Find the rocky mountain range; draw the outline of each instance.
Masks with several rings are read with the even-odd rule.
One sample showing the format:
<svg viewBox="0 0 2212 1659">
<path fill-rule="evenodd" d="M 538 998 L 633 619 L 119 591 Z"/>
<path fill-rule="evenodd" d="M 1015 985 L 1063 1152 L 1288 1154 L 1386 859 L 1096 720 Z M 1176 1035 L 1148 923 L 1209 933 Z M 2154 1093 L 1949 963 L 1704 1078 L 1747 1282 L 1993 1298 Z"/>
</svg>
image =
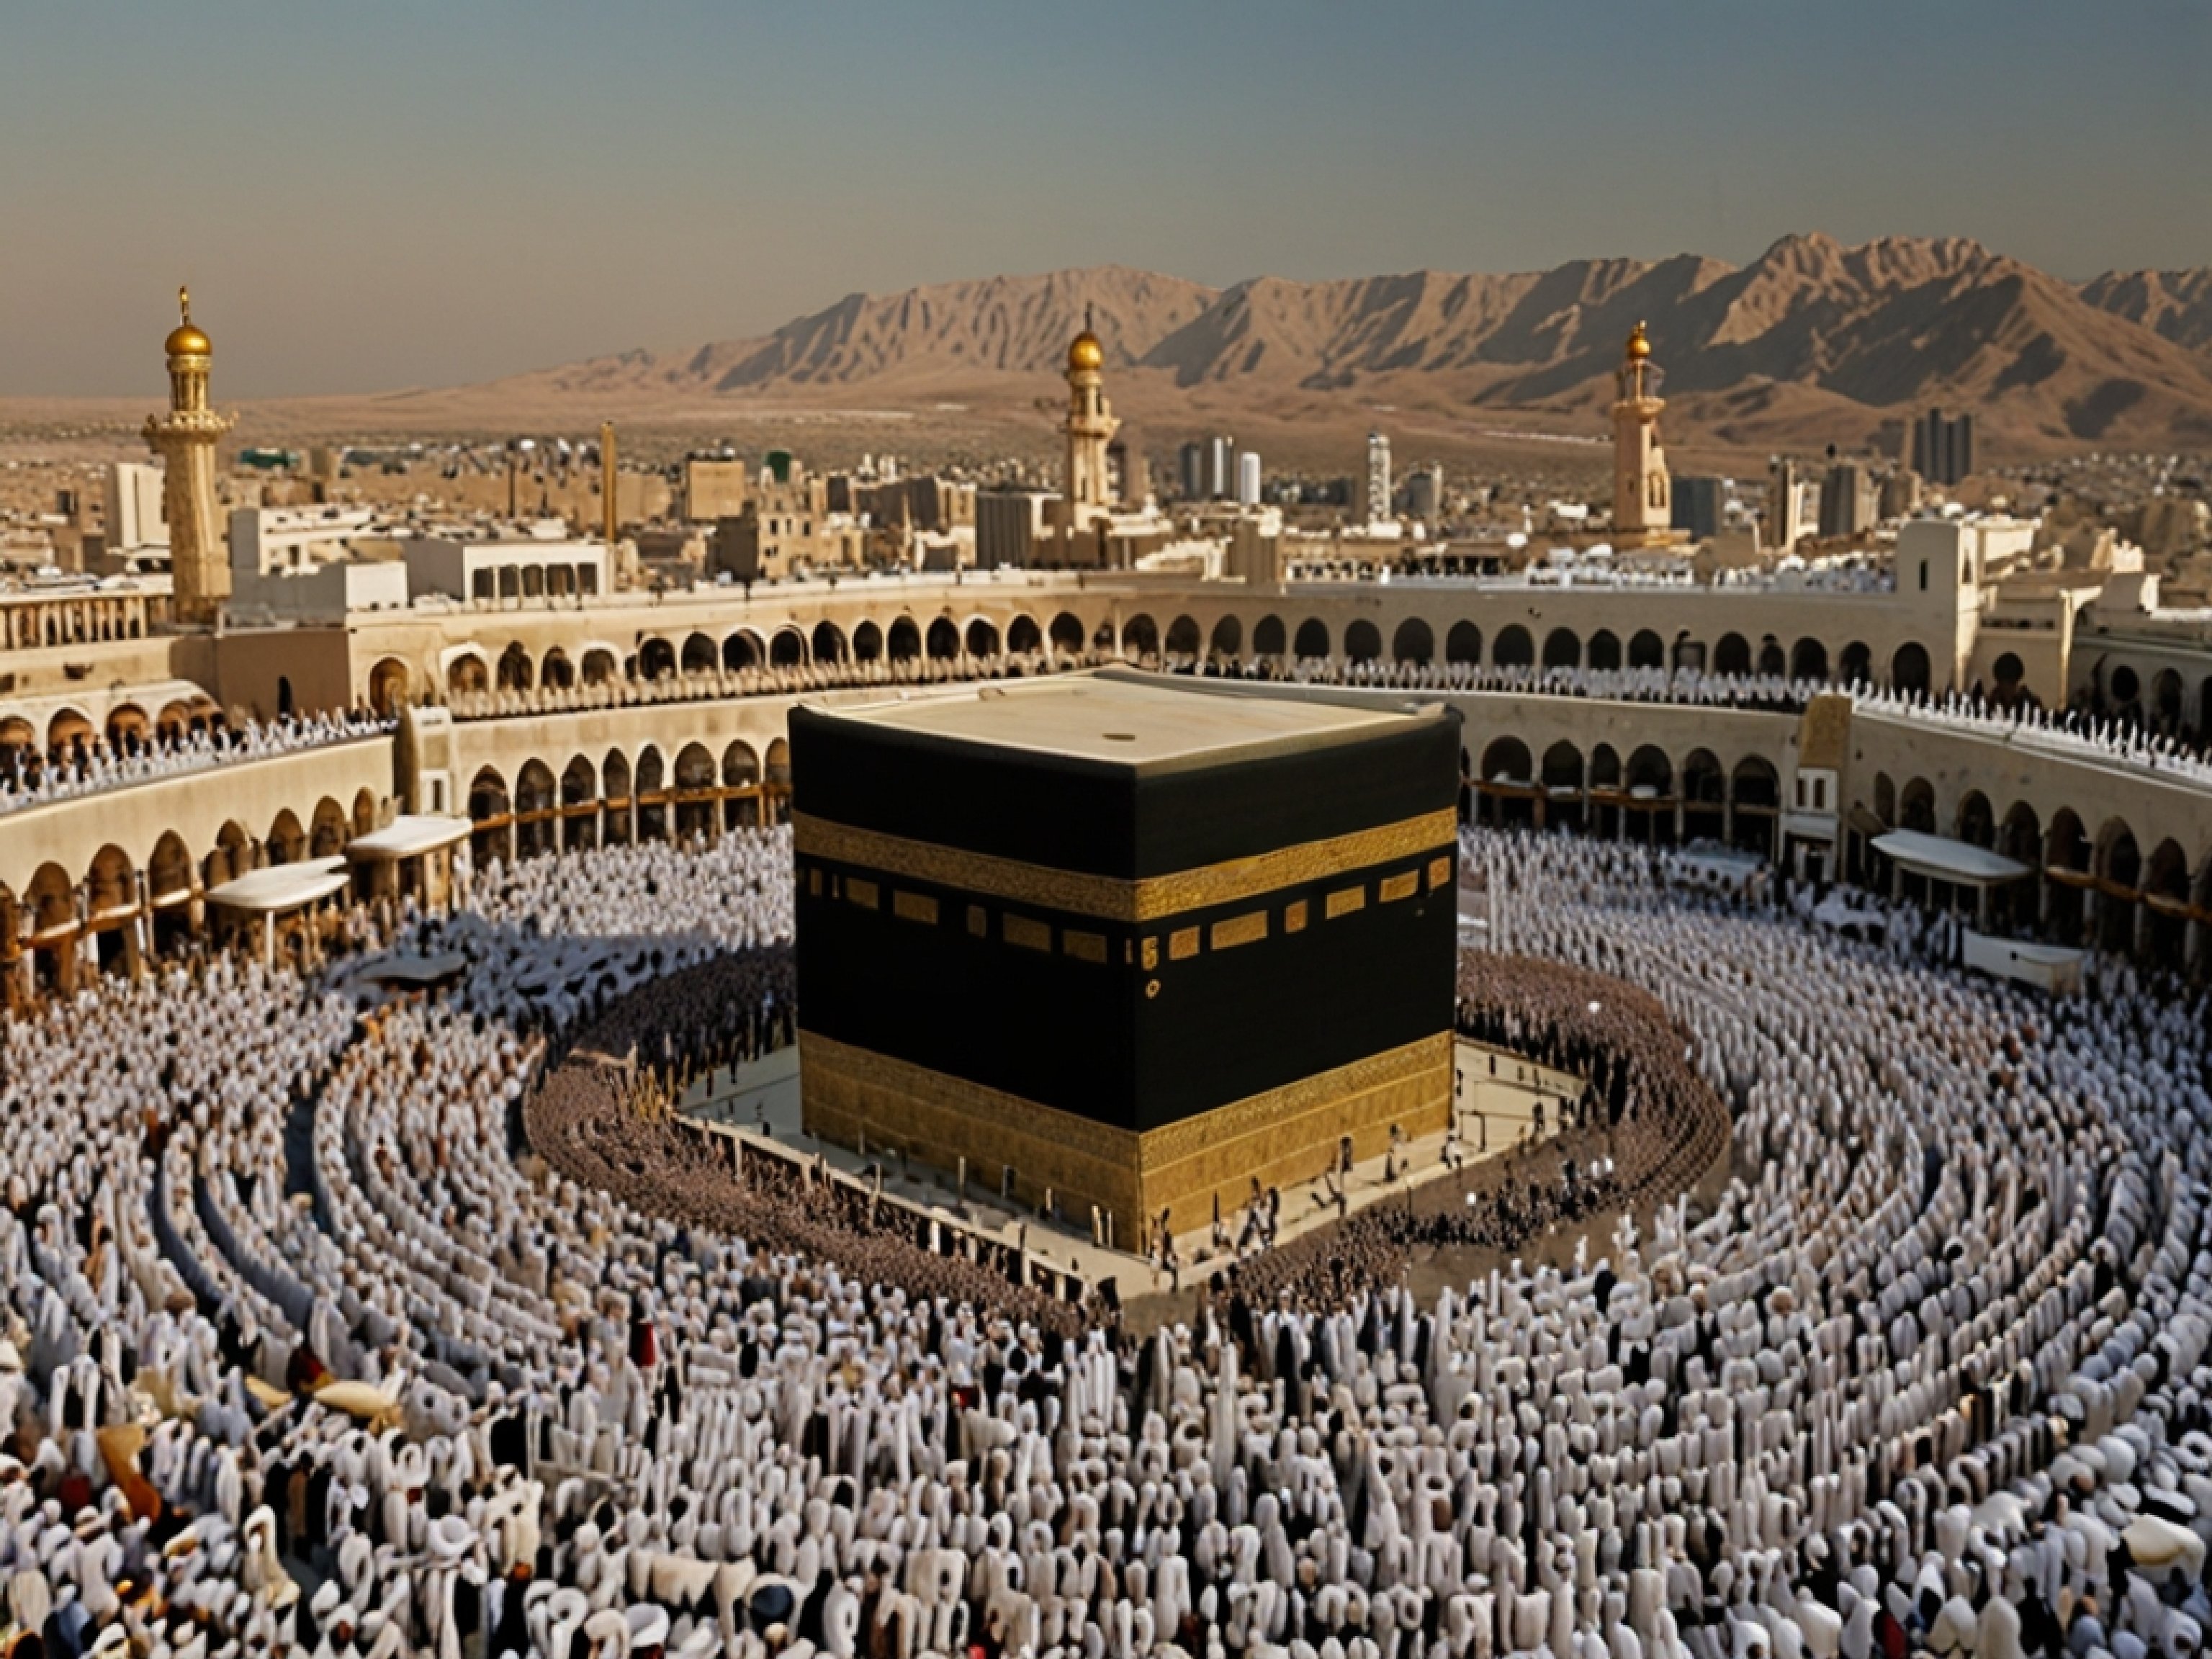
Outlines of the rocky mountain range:
<svg viewBox="0 0 2212 1659">
<path fill-rule="evenodd" d="M 1249 408 L 1281 423 L 1389 409 L 1449 424 L 1516 423 L 1534 430 L 1594 434 L 1628 329 L 1644 320 L 1663 369 L 1673 431 L 1719 447 L 1893 446 L 1909 415 L 1930 404 L 1976 410 L 1990 441 L 2027 453 L 2082 447 L 2212 448 L 2212 270 L 2106 274 L 2078 286 L 1966 240 L 1887 238 L 1850 248 L 1819 234 L 1786 237 L 1747 266 L 1688 254 L 1662 260 L 1580 259 L 1547 271 L 1498 275 L 1431 272 L 1304 283 L 1263 276 L 1219 289 L 1115 266 L 948 283 L 885 296 L 852 295 L 761 338 L 724 341 L 672 353 L 640 350 L 550 369 L 484 388 L 641 405 L 708 401 L 924 408 L 945 400 L 1050 402 L 1066 343 L 1089 313 L 1105 346 L 1115 401 L 1160 430 Z"/>
</svg>

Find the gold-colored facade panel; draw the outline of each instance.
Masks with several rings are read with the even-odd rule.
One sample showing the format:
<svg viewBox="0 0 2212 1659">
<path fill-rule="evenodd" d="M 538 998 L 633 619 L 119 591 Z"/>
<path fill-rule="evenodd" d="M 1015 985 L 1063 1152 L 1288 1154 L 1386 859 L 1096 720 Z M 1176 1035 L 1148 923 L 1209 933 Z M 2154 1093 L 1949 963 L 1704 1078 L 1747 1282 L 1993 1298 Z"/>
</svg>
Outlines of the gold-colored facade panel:
<svg viewBox="0 0 2212 1659">
<path fill-rule="evenodd" d="M 1455 839 L 1456 813 L 1447 808 L 1386 825 L 1206 866 L 1134 880 L 1061 870 L 854 828 L 803 813 L 794 816 L 795 847 L 800 854 L 867 867 L 893 877 L 1115 921 L 1139 924 L 1211 906 L 1228 904 L 1432 851 Z"/>
<path fill-rule="evenodd" d="M 1070 928 L 1062 931 L 1062 945 L 1065 954 L 1083 961 L 1103 964 L 1108 961 L 1107 940 L 1103 934 Z"/>
<path fill-rule="evenodd" d="M 1365 888 L 1362 885 L 1337 890 L 1328 895 L 1325 902 L 1325 915 L 1331 920 L 1361 910 L 1365 906 Z"/>
<path fill-rule="evenodd" d="M 844 896 L 848 902 L 860 907 L 872 909 L 879 908 L 879 889 L 875 882 L 860 878 L 848 876 L 844 882 Z"/>
<path fill-rule="evenodd" d="M 1003 1166 L 1015 1170 L 1015 1196 L 1033 1204 L 1049 1188 L 1079 1224 L 1093 1204 L 1114 1217 L 1117 1239 L 1130 1248 L 1164 1208 L 1178 1230 L 1200 1224 L 1217 1197 L 1226 1210 L 1243 1202 L 1255 1178 L 1265 1188 L 1312 1178 L 1328 1166 L 1347 1135 L 1360 1159 L 1380 1154 L 1394 1125 L 1413 1139 L 1442 1130 L 1450 1112 L 1452 1037 L 1446 1031 L 1140 1134 L 804 1031 L 800 1038 L 802 1091 L 806 1132 L 845 1144 L 902 1147 L 921 1160 L 950 1170 L 965 1158 L 972 1177 L 995 1187 Z"/>
<path fill-rule="evenodd" d="M 1428 885 L 1432 891 L 1447 886 L 1451 880 L 1452 860 L 1449 855 L 1431 859 L 1428 867 Z"/>
<path fill-rule="evenodd" d="M 934 926 L 939 920 L 939 902 L 933 896 L 913 893 L 902 890 L 893 892 L 893 913 L 902 919 Z"/>
<path fill-rule="evenodd" d="M 1171 960 L 1180 961 L 1194 957 L 1200 954 L 1201 930 L 1195 926 L 1176 930 L 1170 935 L 1169 955 Z"/>
<path fill-rule="evenodd" d="M 1295 933 L 1304 931 L 1307 925 L 1309 910 L 1308 902 L 1300 899 L 1286 906 L 1285 911 L 1284 929 L 1286 933 Z"/>
<path fill-rule="evenodd" d="M 1414 896 L 1419 887 L 1419 872 L 1406 872 L 1383 878 L 1380 885 L 1380 902 L 1387 903 L 1400 901 Z"/>
<path fill-rule="evenodd" d="M 1051 950 L 1051 929 L 1048 924 L 1032 918 L 1008 914 L 1002 917 L 1002 933 L 1006 943 L 1023 948 L 1043 951 Z"/>
<path fill-rule="evenodd" d="M 967 908 L 967 928 L 970 935 L 980 939 L 988 937 L 988 913 L 982 906 L 971 905 Z"/>
<path fill-rule="evenodd" d="M 1219 951 L 1263 939 L 1268 934 L 1268 915 L 1266 910 L 1259 910 L 1212 923 L 1210 932 L 1210 948 Z"/>
</svg>

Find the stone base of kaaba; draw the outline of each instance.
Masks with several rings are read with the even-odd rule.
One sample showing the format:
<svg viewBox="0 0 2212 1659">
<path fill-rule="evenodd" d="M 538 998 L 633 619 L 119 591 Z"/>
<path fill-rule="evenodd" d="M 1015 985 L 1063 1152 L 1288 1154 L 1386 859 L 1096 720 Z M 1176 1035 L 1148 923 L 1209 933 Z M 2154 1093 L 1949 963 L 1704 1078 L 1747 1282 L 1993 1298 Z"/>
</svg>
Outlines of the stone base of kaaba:
<svg viewBox="0 0 2212 1659">
<path fill-rule="evenodd" d="M 1262 1188 L 1312 1180 L 1334 1164 L 1347 1135 L 1357 1160 L 1382 1155 L 1395 1124 L 1408 1141 L 1446 1129 L 1452 1112 L 1454 1039 L 1448 1030 L 1147 1132 L 1120 1128 L 802 1030 L 799 1041 L 803 1125 L 807 1134 L 844 1146 L 896 1153 L 951 1173 L 964 1161 L 969 1181 L 993 1194 L 1012 1170 L 1011 1198 L 1028 1206 L 1054 1201 L 1068 1224 L 1088 1229 L 1091 1207 L 1111 1220 L 1115 1244 L 1135 1252 L 1164 1209 L 1177 1234 L 1208 1224 L 1215 1201 L 1232 1218 L 1248 1200 L 1255 1178 Z"/>
</svg>

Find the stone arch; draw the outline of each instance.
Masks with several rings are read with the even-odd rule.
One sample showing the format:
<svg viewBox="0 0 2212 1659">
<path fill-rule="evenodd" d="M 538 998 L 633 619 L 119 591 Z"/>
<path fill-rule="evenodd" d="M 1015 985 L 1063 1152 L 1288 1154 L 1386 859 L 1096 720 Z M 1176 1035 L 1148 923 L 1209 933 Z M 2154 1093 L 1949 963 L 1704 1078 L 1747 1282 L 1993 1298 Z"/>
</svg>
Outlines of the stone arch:
<svg viewBox="0 0 2212 1659">
<path fill-rule="evenodd" d="M 1054 615 L 1049 626 L 1048 635 L 1055 657 L 1080 658 L 1085 648 L 1085 635 L 1084 624 L 1079 617 L 1066 611 Z"/>
<path fill-rule="evenodd" d="M 1620 787 L 1622 775 L 1622 764 L 1617 750 L 1610 744 L 1599 743 L 1591 752 L 1588 769 L 1588 781 L 1590 787 L 1613 789 Z"/>
<path fill-rule="evenodd" d="M 1448 664 L 1479 665 L 1482 658 L 1483 638 L 1481 629 L 1474 623 L 1463 620 L 1454 623 L 1447 632 L 1445 649 Z"/>
<path fill-rule="evenodd" d="M 352 833 L 356 836 L 371 832 L 377 827 L 378 806 L 376 798 L 370 789 L 364 787 L 356 793 L 351 815 Z"/>
<path fill-rule="evenodd" d="M 333 857 L 342 854 L 350 836 L 351 828 L 345 809 L 334 799 L 325 797 L 319 800 L 312 816 L 309 827 L 309 853 L 313 858 Z"/>
<path fill-rule="evenodd" d="M 88 866 L 84 882 L 86 920 L 93 925 L 137 911 L 137 878 L 133 860 L 122 848 L 111 843 L 98 848 Z"/>
<path fill-rule="evenodd" d="M 1297 660 L 1326 659 L 1331 653 L 1330 633 L 1327 624 L 1319 618 L 1309 618 L 1299 623 L 1293 643 L 1292 653 Z"/>
<path fill-rule="evenodd" d="M 268 862 L 271 866 L 295 863 L 305 857 L 309 845 L 307 835 L 291 810 L 285 808 L 279 811 L 264 842 Z"/>
<path fill-rule="evenodd" d="M 75 933 L 78 921 L 76 884 L 64 868 L 51 860 L 39 866 L 25 891 L 21 905 L 30 912 L 34 935 L 61 935 Z"/>
<path fill-rule="evenodd" d="M 1528 745 L 1519 738 L 1508 735 L 1494 738 L 1485 748 L 1480 776 L 1484 782 L 1528 785 L 1535 782 L 1535 769 Z"/>
<path fill-rule="evenodd" d="M 480 650 L 471 647 L 456 655 L 448 662 L 446 672 L 447 689 L 449 696 L 480 695 L 488 690 L 490 683 L 490 669 L 489 660 Z"/>
<path fill-rule="evenodd" d="M 723 672 L 733 674 L 761 666 L 764 654 L 757 638 L 746 629 L 738 629 L 725 636 L 721 643 L 720 653 Z"/>
<path fill-rule="evenodd" d="M 1753 754 L 1740 757 L 1729 776 L 1730 844 L 1771 860 L 1776 853 L 1776 836 L 1782 803 L 1779 775 L 1774 764 L 1763 756 Z"/>
<path fill-rule="evenodd" d="M 853 657 L 856 662 L 873 662 L 882 659 L 884 649 L 884 634 L 880 627 L 872 620 L 864 620 L 855 627 L 853 637 Z"/>
<path fill-rule="evenodd" d="M 1699 746 L 1690 752 L 1682 763 L 1680 796 L 1686 808 L 1701 812 L 1710 812 L 1717 817 L 1724 811 L 1727 799 L 1727 775 L 1717 756 L 1710 749 Z"/>
<path fill-rule="evenodd" d="M 520 570 L 520 587 L 522 598 L 529 599 L 543 598 L 544 593 L 544 572 L 542 566 L 532 563 L 522 567 Z"/>
<path fill-rule="evenodd" d="M 672 677 L 678 672 L 678 659 L 675 648 L 666 638 L 652 635 L 641 642 L 637 654 L 638 675 L 643 682 L 651 683 Z"/>
<path fill-rule="evenodd" d="M 1358 618 L 1351 623 L 1344 633 L 1344 649 L 1346 659 L 1351 662 L 1363 664 L 1376 661 L 1382 655 L 1382 641 L 1379 629 L 1373 622 L 1365 618 Z"/>
<path fill-rule="evenodd" d="M 194 884 L 193 858 L 181 836 L 174 830 L 166 831 L 157 842 L 147 865 L 147 890 L 149 902 L 157 906 L 179 903 L 190 898 Z"/>
<path fill-rule="evenodd" d="M 957 626 L 948 617 L 940 617 L 932 621 L 927 634 L 927 656 L 935 660 L 950 660 L 958 656 L 962 640 Z"/>
<path fill-rule="evenodd" d="M 1501 667 L 1532 667 L 1534 661 L 1534 646 L 1528 629 L 1516 623 L 1509 625 L 1496 635 L 1492 647 L 1493 665 Z"/>
<path fill-rule="evenodd" d="M 2159 672 L 2154 678 L 2151 687 L 2151 712 L 2163 731 L 2177 731 L 2182 724 L 2185 694 L 2183 679 L 2179 672 L 2170 667 Z"/>
<path fill-rule="evenodd" d="M 769 811 L 768 815 L 771 822 L 782 823 L 789 819 L 792 781 L 792 771 L 789 744 L 783 737 L 771 739 L 767 748 L 764 766 Z"/>
<path fill-rule="evenodd" d="M 555 850 L 557 838 L 553 813 L 557 810 L 558 791 L 556 781 L 548 764 L 534 757 L 522 765 L 516 780 L 514 804 L 517 821 L 515 840 L 518 857 L 531 857 Z"/>
<path fill-rule="evenodd" d="M 1926 695 L 1931 689 L 1931 667 L 1928 652 L 1919 642 L 1909 641 L 1899 647 L 1893 656 L 1890 679 L 1891 688 L 1902 692 Z"/>
<path fill-rule="evenodd" d="M 1712 660 L 1712 670 L 1717 675 L 1735 677 L 1747 676 L 1753 672 L 1753 653 L 1748 641 L 1741 633 L 1730 631 L 1723 635 L 1715 645 Z"/>
<path fill-rule="evenodd" d="M 2117 817 L 2108 819 L 2098 835 L 2094 873 L 2098 879 L 2100 919 L 2099 942 L 2105 949 L 2118 951 L 2131 950 L 2135 944 L 2135 910 L 2141 896 L 2144 866 L 2138 842 L 2130 825 Z"/>
<path fill-rule="evenodd" d="M 1006 631 L 1006 648 L 1011 654 L 1033 657 L 1043 649 L 1043 634 L 1035 617 L 1026 613 L 1017 613 L 1009 622 Z"/>
<path fill-rule="evenodd" d="M 1541 763 L 1540 780 L 1547 790 L 1570 789 L 1578 793 L 1584 785 L 1585 763 L 1582 752 L 1569 740 L 1563 738 L 1553 743 L 1545 752 Z"/>
<path fill-rule="evenodd" d="M 90 748 L 95 731 L 88 719 L 75 708 L 64 708 L 56 711 L 49 720 L 47 730 L 47 746 L 51 752 L 65 753 L 79 746 Z"/>
<path fill-rule="evenodd" d="M 1666 647 L 1661 636 L 1655 629 L 1639 629 L 1630 637 L 1627 653 L 1628 665 L 1632 669 L 1662 669 L 1666 662 Z"/>
<path fill-rule="evenodd" d="M 1863 641 L 1854 641 L 1846 645 L 1839 659 L 1838 678 L 1845 685 L 1869 685 L 1873 681 L 1871 649 Z"/>
<path fill-rule="evenodd" d="M 1622 647 L 1618 636 L 1609 629 L 1601 629 L 1592 635 L 1587 646 L 1587 663 L 1591 671 L 1609 672 L 1620 670 L 1623 660 Z"/>
<path fill-rule="evenodd" d="M 636 836 L 641 842 L 667 839 L 669 830 L 669 817 L 665 796 L 666 774 L 665 761 L 658 747 L 649 744 L 640 751 L 634 771 Z"/>
<path fill-rule="evenodd" d="M 592 763 L 587 757 L 580 753 L 573 756 L 562 771 L 559 781 L 561 842 L 565 850 L 592 845 L 592 808 L 598 799 L 598 784 Z"/>
<path fill-rule="evenodd" d="M 1786 676 L 1789 665 L 1787 653 L 1775 636 L 1769 635 L 1763 636 L 1758 656 L 1758 672 L 1764 677 L 1778 678 Z"/>
<path fill-rule="evenodd" d="M 1217 620 L 1210 638 L 1210 652 L 1216 658 L 1234 659 L 1241 655 L 1243 642 L 1243 623 L 1235 614 L 1226 614 Z"/>
<path fill-rule="evenodd" d="M 965 630 L 964 643 L 967 654 L 973 659 L 987 659 L 997 656 L 1000 651 L 1000 637 L 997 626 L 987 618 L 978 617 L 970 620 Z"/>
<path fill-rule="evenodd" d="M 1625 780 L 1632 794 L 1646 790 L 1653 797 L 1668 798 L 1672 797 L 1674 782 L 1674 764 L 1665 752 L 1656 745 L 1646 744 L 1637 748 L 1629 757 L 1625 771 Z"/>
<path fill-rule="evenodd" d="M 1165 654 L 1181 659 L 1195 659 L 1200 654 L 1202 636 L 1197 622 L 1188 615 L 1179 615 L 1171 621 L 1165 640 Z"/>
<path fill-rule="evenodd" d="M 893 621 L 887 635 L 890 659 L 895 662 L 916 659 L 921 655 L 922 643 L 921 630 L 915 618 L 902 616 Z"/>
<path fill-rule="evenodd" d="M 1545 638 L 1542 656 L 1543 666 L 1547 669 L 1578 669 L 1582 661 L 1582 642 L 1578 635 L 1570 628 L 1561 626 L 1552 629 Z"/>
<path fill-rule="evenodd" d="M 1706 651 L 1704 643 L 1692 638 L 1686 629 L 1678 634 L 1672 648 L 1672 667 L 1676 672 L 1703 673 L 1706 667 Z"/>
<path fill-rule="evenodd" d="M 556 646 L 547 650 L 538 665 L 538 678 L 541 686 L 550 690 L 568 690 L 574 688 L 576 678 L 575 669 L 563 649 Z"/>
<path fill-rule="evenodd" d="M 520 641 L 513 641 L 504 648 L 497 664 L 496 685 L 502 691 L 528 691 L 535 684 L 535 669 L 528 652 Z"/>
<path fill-rule="evenodd" d="M 1392 641 L 1392 658 L 1398 663 L 1425 667 L 1434 660 L 1435 645 L 1433 631 L 1429 623 L 1419 617 L 1409 617 L 1401 622 L 1394 632 Z"/>
<path fill-rule="evenodd" d="M 810 653 L 811 659 L 817 663 L 842 664 L 849 659 L 849 648 L 844 631 L 833 622 L 825 619 L 817 623 L 810 637 Z"/>
<path fill-rule="evenodd" d="M 205 887 L 214 888 L 244 874 L 252 867 L 252 852 L 251 840 L 244 828 L 235 821 L 227 821 L 218 831 L 215 846 L 210 850 L 204 864 L 204 879 Z"/>
<path fill-rule="evenodd" d="M 131 744 L 146 743 L 150 731 L 150 723 L 143 709 L 135 703 L 126 702 L 115 706 L 109 710 L 105 721 L 105 735 L 111 747 L 119 751 L 126 750 Z"/>
<path fill-rule="evenodd" d="M 1929 835 L 1939 834 L 1935 789 L 1926 779 L 1916 777 L 1908 781 L 1899 796 L 1899 828 Z"/>
<path fill-rule="evenodd" d="M 618 749 L 611 749 L 602 761 L 600 770 L 600 796 L 604 814 L 603 837 L 611 843 L 625 843 L 632 838 L 635 821 L 634 775 L 628 757 Z"/>
<path fill-rule="evenodd" d="M 1824 682 L 1829 678 L 1829 658 L 1825 642 L 1814 637 L 1806 636 L 1796 641 L 1791 649 L 1790 669 L 1790 677 L 1795 680 Z"/>
<path fill-rule="evenodd" d="M 1279 659 L 1285 654 L 1287 645 L 1287 629 L 1282 619 L 1278 616 L 1267 615 L 1260 619 L 1254 628 L 1252 645 L 1255 658 Z"/>
<path fill-rule="evenodd" d="M 2179 971 L 2185 967 L 2188 946 L 2190 884 L 2186 854 L 2179 842 L 2169 837 L 2158 844 L 2143 867 L 2141 882 L 2142 912 L 2141 946 L 2146 962 Z"/>
<path fill-rule="evenodd" d="M 739 738 L 726 745 L 721 764 L 722 781 L 726 788 L 757 792 L 762 780 L 759 759 L 750 744 Z M 732 829 L 756 824 L 761 821 L 759 798 L 756 793 L 742 796 L 725 796 L 725 827 Z"/>
<path fill-rule="evenodd" d="M 476 862 L 481 866 L 495 859 L 511 858 L 513 844 L 511 817 L 512 802 L 504 778 L 495 769 L 487 766 L 480 769 L 471 783 L 468 797 L 468 816 L 478 828 L 471 835 L 471 848 Z"/>
<path fill-rule="evenodd" d="M 1886 773 L 1877 772 L 1874 789 L 1874 810 L 1876 817 L 1885 830 L 1897 828 L 1896 785 Z"/>
<path fill-rule="evenodd" d="M 720 659 L 720 651 L 713 638 L 702 631 L 693 631 L 684 637 L 678 658 L 679 672 L 684 675 L 708 676 L 715 673 Z"/>
<path fill-rule="evenodd" d="M 1968 791 L 1960 800 L 1955 816 L 1955 834 L 1958 840 L 1984 849 L 1995 849 L 1997 828 L 1993 806 L 1984 793 L 1977 789 Z"/>
<path fill-rule="evenodd" d="M 1150 615 L 1140 612 L 1127 618 L 1121 627 L 1121 650 L 1122 655 L 1140 660 L 1158 655 L 1159 638 L 1157 624 Z"/>
<path fill-rule="evenodd" d="M 715 828 L 715 792 L 720 771 L 712 752 L 702 743 L 688 743 L 677 755 L 673 783 L 678 796 L 674 808 L 678 836 L 685 840 L 713 835 Z"/>
<path fill-rule="evenodd" d="M 769 658 L 772 666 L 787 668 L 803 665 L 807 660 L 805 635 L 795 626 L 787 625 L 775 631 L 769 641 Z"/>
</svg>

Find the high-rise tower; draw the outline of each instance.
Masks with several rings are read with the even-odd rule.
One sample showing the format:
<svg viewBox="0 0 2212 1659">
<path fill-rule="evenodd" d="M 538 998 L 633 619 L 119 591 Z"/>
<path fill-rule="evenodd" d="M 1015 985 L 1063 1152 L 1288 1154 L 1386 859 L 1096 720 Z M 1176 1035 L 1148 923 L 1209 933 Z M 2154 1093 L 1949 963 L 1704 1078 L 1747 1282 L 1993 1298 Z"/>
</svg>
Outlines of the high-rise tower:
<svg viewBox="0 0 2212 1659">
<path fill-rule="evenodd" d="M 1638 322 L 1626 341 L 1622 365 L 1617 374 L 1618 398 L 1613 408 L 1615 453 L 1613 524 L 1616 541 L 1627 547 L 1650 545 L 1671 540 L 1672 501 L 1671 483 L 1659 434 L 1658 419 L 1665 402 L 1656 395 L 1658 374 L 1644 323 Z"/>
<path fill-rule="evenodd" d="M 1081 526 L 1087 509 L 1105 510 L 1111 506 L 1107 449 L 1120 427 L 1103 392 L 1103 346 L 1091 327 L 1087 307 L 1085 330 L 1070 343 L 1066 376 L 1070 388 L 1070 406 L 1064 427 L 1067 449 L 1065 490 L 1071 528 Z"/>
<path fill-rule="evenodd" d="M 212 410 L 208 400 L 212 343 L 191 320 L 188 290 L 179 288 L 180 321 L 165 342 L 172 398 L 167 414 L 149 417 L 144 428 L 145 440 L 164 459 L 163 505 L 168 525 L 173 584 L 173 612 L 177 622 L 194 625 L 213 625 L 232 591 L 227 546 L 219 527 L 216 479 L 216 445 L 235 421 Z"/>
</svg>

